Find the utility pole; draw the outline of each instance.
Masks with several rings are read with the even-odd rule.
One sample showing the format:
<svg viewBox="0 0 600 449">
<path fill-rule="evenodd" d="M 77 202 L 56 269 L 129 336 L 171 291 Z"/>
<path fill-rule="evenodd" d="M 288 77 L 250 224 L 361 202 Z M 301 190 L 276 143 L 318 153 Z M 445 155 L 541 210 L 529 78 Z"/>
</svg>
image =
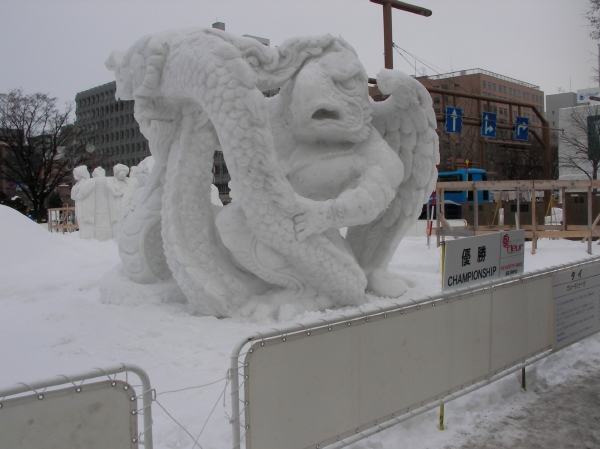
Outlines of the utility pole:
<svg viewBox="0 0 600 449">
<path fill-rule="evenodd" d="M 432 11 L 428 9 L 417 6 L 396 0 L 369 0 L 372 2 L 383 6 L 384 41 L 385 69 L 393 69 L 393 51 L 392 28 L 392 18 L 391 9 L 393 8 L 428 17 L 432 15 Z"/>
</svg>

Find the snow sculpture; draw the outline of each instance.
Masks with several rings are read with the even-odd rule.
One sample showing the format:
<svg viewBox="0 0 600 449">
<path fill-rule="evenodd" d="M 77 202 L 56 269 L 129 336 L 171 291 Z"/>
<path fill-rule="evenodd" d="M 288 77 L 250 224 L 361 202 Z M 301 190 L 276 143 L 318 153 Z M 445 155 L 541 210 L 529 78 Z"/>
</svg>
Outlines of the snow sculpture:
<svg viewBox="0 0 600 449">
<path fill-rule="evenodd" d="M 219 191 L 217 187 L 213 184 L 211 186 L 211 204 L 216 205 L 214 206 L 222 207 L 223 205 L 219 195 Z"/>
<path fill-rule="evenodd" d="M 386 268 L 404 233 L 416 219 L 435 184 L 439 157 L 435 118 L 429 94 L 421 84 L 399 71 L 382 70 L 378 77 L 378 88 L 390 98 L 377 104 L 368 97 L 367 76 L 352 47 L 342 39 L 330 35 L 290 39 L 273 50 L 250 38 L 238 37 L 213 28 L 160 33 L 142 38 L 125 53 L 113 52 L 106 65 L 116 73 L 118 98 L 135 100 L 135 116 L 157 162 L 145 186 L 143 198 L 126 221 L 118 243 L 125 270 L 130 278 L 143 283 L 172 275 L 199 313 L 219 316 L 287 313 L 364 303 L 366 288 L 378 295 L 396 297 L 406 291 L 406 284 Z M 223 151 L 235 190 L 234 203 L 217 210 L 210 205 L 212 155 L 217 148 Z M 266 100 L 260 91 L 281 88 L 281 94 Z M 346 240 L 341 237 L 339 228 L 349 226 Z"/>
<path fill-rule="evenodd" d="M 92 175 L 95 187 L 95 198 L 94 202 L 95 206 L 94 221 L 94 238 L 103 241 L 113 238 L 112 227 L 110 217 L 108 194 L 107 185 L 107 179 L 105 176 L 105 170 L 99 166 L 93 170 Z"/>
<path fill-rule="evenodd" d="M 105 171 L 100 165 L 93 170 L 92 175 L 93 178 L 104 178 L 105 176 Z"/>
<path fill-rule="evenodd" d="M 137 179 L 127 178 L 129 172 L 129 168 L 122 164 L 116 164 L 113 168 L 114 176 L 107 179 L 106 185 L 108 192 L 109 213 L 113 236 L 118 236 L 120 228 L 121 204 L 123 196 L 127 190 L 133 190 L 137 185 Z"/>
<path fill-rule="evenodd" d="M 153 156 L 148 156 L 136 166 L 132 166 L 130 170 L 129 178 L 136 181 L 135 182 L 131 182 L 123 195 L 121 206 L 121 211 L 119 220 L 122 225 L 127 218 L 128 215 L 134 210 L 135 206 L 140 200 L 143 193 L 143 189 L 154 164 L 154 160 Z"/>
<path fill-rule="evenodd" d="M 75 202 L 75 212 L 79 229 L 79 234 L 81 238 L 88 239 L 94 238 L 95 199 L 95 181 L 91 179 L 86 165 L 76 167 L 73 171 L 73 175 L 76 182 L 71 191 L 71 197 Z"/>
</svg>

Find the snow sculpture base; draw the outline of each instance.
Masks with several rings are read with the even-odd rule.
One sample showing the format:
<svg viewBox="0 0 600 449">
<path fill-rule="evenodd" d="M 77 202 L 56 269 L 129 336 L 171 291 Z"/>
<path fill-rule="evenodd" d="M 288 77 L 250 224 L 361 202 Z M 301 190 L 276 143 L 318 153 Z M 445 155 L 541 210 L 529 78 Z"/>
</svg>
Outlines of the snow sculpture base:
<svg viewBox="0 0 600 449">
<path fill-rule="evenodd" d="M 386 268 L 404 234 L 417 219 L 435 184 L 439 159 L 435 117 L 430 96 L 421 84 L 401 72 L 384 70 L 378 75 L 378 87 L 388 98 L 377 104 L 368 97 L 367 75 L 350 44 L 331 35 L 290 39 L 273 50 L 250 38 L 238 37 L 213 28 L 158 33 L 141 39 L 125 53 L 113 52 L 106 65 L 116 73 L 118 98 L 135 100 L 135 115 L 156 162 L 118 237 L 125 274 L 135 282 L 150 283 L 173 277 L 198 313 L 219 316 L 287 316 L 292 313 L 365 303 L 367 290 L 381 296 L 398 297 L 408 289 L 405 282 Z M 213 153 L 222 149 L 230 173 L 233 203 L 223 208 L 211 204 Z M 277 96 L 266 99 L 260 91 L 282 89 Z M 347 234 L 343 238 L 338 230 L 347 227 Z"/>
<path fill-rule="evenodd" d="M 105 274 L 100 283 L 100 298 L 102 303 L 118 305 L 123 304 L 137 306 L 135 305 L 145 304 L 186 303 L 186 298 L 174 279 L 157 282 L 153 284 L 140 284 L 133 281 L 128 278 L 124 270 L 122 265 L 117 265 Z"/>
</svg>

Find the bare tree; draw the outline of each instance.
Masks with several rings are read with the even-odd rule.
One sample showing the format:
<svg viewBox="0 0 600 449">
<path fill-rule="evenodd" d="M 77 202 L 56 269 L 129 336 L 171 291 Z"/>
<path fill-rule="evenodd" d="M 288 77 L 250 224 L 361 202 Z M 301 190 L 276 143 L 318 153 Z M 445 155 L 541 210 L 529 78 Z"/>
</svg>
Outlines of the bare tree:
<svg viewBox="0 0 600 449">
<path fill-rule="evenodd" d="M 560 144 L 564 149 L 559 156 L 559 162 L 562 167 L 573 169 L 584 174 L 591 179 L 598 179 L 598 170 L 600 166 L 600 107 L 593 105 L 581 106 L 583 107 L 572 108 L 565 122 L 561 123 L 562 131 L 559 138 Z"/>
<path fill-rule="evenodd" d="M 587 20 L 591 29 L 590 36 L 595 40 L 600 40 L 600 0 L 589 0 L 589 8 L 586 12 L 584 16 Z M 600 72 L 598 67 L 592 67 L 592 72 L 595 74 L 589 78 L 595 81 L 600 81 Z M 600 52 L 600 46 L 599 49 Z"/>
<path fill-rule="evenodd" d="M 35 219 L 40 220 L 45 217 L 45 202 L 49 195 L 62 183 L 70 179 L 70 168 L 80 160 L 83 155 L 86 142 L 77 139 L 74 127 L 69 121 L 73 106 L 69 103 L 63 112 L 56 107 L 56 99 L 42 93 L 26 94 L 19 88 L 0 95 L 0 138 L 5 150 L 0 156 L 0 173 L 9 181 L 21 186 L 22 191 L 31 204 L 31 213 Z"/>
<path fill-rule="evenodd" d="M 590 32 L 590 36 L 595 40 L 600 40 L 600 0 L 589 0 L 589 8 L 585 14 L 585 16 L 589 23 L 589 26 L 593 29 Z"/>
</svg>

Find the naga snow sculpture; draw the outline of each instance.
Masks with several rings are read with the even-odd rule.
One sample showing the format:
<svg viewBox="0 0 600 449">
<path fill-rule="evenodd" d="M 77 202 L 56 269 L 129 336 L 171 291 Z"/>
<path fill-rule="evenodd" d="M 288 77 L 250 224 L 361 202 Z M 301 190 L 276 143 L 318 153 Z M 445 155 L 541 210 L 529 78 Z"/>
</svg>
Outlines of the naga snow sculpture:
<svg viewBox="0 0 600 449">
<path fill-rule="evenodd" d="M 274 50 L 250 38 L 239 37 L 211 28 L 160 33 L 141 39 L 125 53 L 114 52 L 106 63 L 117 78 L 117 97 L 135 100 L 135 116 L 157 162 L 144 187 L 144 194 L 127 219 L 118 240 L 124 268 L 131 280 L 148 283 L 173 276 L 198 313 L 220 316 L 261 311 L 271 313 L 300 304 L 295 311 L 363 303 L 366 289 L 380 296 L 399 297 L 406 289 L 406 283 L 385 269 L 408 227 L 417 219 L 435 184 L 439 157 L 435 118 L 428 92 L 419 83 L 401 72 L 384 70 L 378 75 L 378 88 L 390 98 L 377 104 L 368 97 L 366 73 L 348 42 L 330 35 L 290 39 Z M 210 206 L 213 152 L 221 149 L 232 177 L 233 203 L 223 208 Z M 266 100 L 260 91 L 281 88 L 281 94 Z M 339 234 L 340 227 L 349 227 L 346 240 Z"/>
</svg>

